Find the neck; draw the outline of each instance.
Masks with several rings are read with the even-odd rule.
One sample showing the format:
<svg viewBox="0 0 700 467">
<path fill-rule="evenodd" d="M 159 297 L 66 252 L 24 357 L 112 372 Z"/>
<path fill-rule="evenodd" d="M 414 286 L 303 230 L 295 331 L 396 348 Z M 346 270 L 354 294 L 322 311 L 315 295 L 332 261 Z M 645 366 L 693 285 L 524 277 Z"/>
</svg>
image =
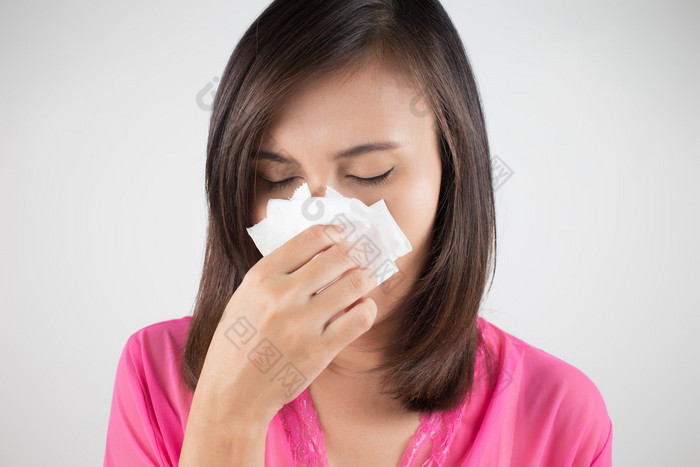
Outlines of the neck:
<svg viewBox="0 0 700 467">
<path fill-rule="evenodd" d="M 320 406 L 346 416 L 383 416 L 387 418 L 408 413 L 400 403 L 388 395 L 381 393 L 381 373 L 361 373 L 384 363 L 385 355 L 380 347 L 389 342 L 394 327 L 386 320 L 374 323 L 372 328 L 360 336 L 340 351 L 328 365 L 308 387 L 316 408 Z"/>
</svg>

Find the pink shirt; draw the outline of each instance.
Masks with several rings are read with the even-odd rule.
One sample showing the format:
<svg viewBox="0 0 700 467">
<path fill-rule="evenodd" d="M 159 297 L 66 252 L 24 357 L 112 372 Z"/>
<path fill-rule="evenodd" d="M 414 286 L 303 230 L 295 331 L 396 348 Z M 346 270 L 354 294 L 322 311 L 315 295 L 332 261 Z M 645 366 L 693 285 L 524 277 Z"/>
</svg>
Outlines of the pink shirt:
<svg viewBox="0 0 700 467">
<path fill-rule="evenodd" d="M 404 453 L 400 466 L 612 466 L 612 423 L 599 390 L 584 373 L 560 359 L 526 343 L 479 317 L 478 321 L 497 364 L 489 370 L 484 366 L 483 354 L 478 351 L 475 387 L 465 403 L 449 411 L 423 414 L 420 425 Z M 117 368 L 106 441 L 105 466 L 177 466 L 193 393 L 185 388 L 178 378 L 178 369 L 191 317 L 186 317 L 155 323 L 132 334 L 124 346 Z M 326 465 L 323 435 L 307 388 L 294 400 L 284 406 L 270 422 L 266 436 L 265 466 Z"/>
</svg>

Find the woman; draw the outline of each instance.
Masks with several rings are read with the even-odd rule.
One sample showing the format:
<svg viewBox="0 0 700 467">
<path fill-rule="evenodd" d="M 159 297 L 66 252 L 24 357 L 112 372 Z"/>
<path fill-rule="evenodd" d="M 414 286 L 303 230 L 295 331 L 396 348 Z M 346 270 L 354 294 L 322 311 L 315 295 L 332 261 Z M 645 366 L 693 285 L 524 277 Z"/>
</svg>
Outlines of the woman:
<svg viewBox="0 0 700 467">
<path fill-rule="evenodd" d="M 230 58 L 215 97 L 207 151 L 206 175 L 209 221 L 205 264 L 193 316 L 153 324 L 133 334 L 127 341 L 118 367 L 104 465 L 275 465 L 388 466 L 429 465 L 610 466 L 613 428 L 603 400 L 595 385 L 578 369 L 508 334 L 478 316 L 496 243 L 494 203 L 489 148 L 477 87 L 460 38 L 440 2 L 430 0 L 274 1 L 248 29 Z M 313 225 L 262 259 L 245 229 L 263 219 L 268 199 L 287 198 L 304 182 L 315 196 L 323 196 L 327 185 L 368 205 L 382 199 L 414 249 L 395 261 L 400 272 L 377 288 L 372 270 L 351 261 L 341 228 Z"/>
</svg>

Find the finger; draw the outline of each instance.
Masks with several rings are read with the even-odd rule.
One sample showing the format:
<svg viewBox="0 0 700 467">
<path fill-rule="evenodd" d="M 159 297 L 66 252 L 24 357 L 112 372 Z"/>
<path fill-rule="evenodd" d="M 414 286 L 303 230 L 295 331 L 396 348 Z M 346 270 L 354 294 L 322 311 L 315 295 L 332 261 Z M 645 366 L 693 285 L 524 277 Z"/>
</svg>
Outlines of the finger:
<svg viewBox="0 0 700 467">
<path fill-rule="evenodd" d="M 343 228 L 337 225 L 316 224 L 305 229 L 274 250 L 259 261 L 262 267 L 271 270 L 278 271 L 285 274 L 290 274 L 308 262 L 317 255 L 343 239 Z"/>
<path fill-rule="evenodd" d="M 351 342 L 371 328 L 376 318 L 377 312 L 377 306 L 373 299 L 366 297 L 362 297 L 346 311 L 341 313 L 329 324 L 325 328 L 321 337 L 323 344 L 327 348 L 335 355 Z"/>
<path fill-rule="evenodd" d="M 330 318 L 340 311 L 349 307 L 356 301 L 370 292 L 377 285 L 377 279 L 373 270 L 367 268 L 365 269 L 354 269 L 350 270 L 331 284 L 317 294 L 311 296 L 309 300 L 309 309 L 320 315 L 318 319 L 323 323 L 319 326 L 320 330 Z"/>
<path fill-rule="evenodd" d="M 364 264 L 359 264 L 357 260 L 350 254 L 350 248 L 353 243 L 346 241 L 340 241 L 322 252 L 290 275 L 298 285 L 300 292 L 310 297 L 315 293 L 321 291 L 338 279 L 349 270 L 364 267 Z"/>
</svg>

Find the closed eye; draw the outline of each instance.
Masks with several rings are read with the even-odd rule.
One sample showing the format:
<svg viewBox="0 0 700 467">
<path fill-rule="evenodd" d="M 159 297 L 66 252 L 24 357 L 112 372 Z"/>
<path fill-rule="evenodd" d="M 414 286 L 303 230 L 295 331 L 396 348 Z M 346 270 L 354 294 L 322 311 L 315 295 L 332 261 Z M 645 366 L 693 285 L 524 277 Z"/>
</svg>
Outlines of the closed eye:
<svg viewBox="0 0 700 467">
<path fill-rule="evenodd" d="M 358 177 L 351 175 L 346 176 L 350 178 L 355 179 L 357 183 L 365 185 L 375 186 L 385 182 L 389 175 L 394 169 L 393 167 L 381 175 L 369 178 L 364 178 Z M 286 187 L 291 184 L 294 179 L 299 177 L 292 177 L 284 180 L 278 181 L 270 181 L 260 177 L 264 181 L 269 185 L 270 189 L 275 190 L 280 190 Z"/>
</svg>

